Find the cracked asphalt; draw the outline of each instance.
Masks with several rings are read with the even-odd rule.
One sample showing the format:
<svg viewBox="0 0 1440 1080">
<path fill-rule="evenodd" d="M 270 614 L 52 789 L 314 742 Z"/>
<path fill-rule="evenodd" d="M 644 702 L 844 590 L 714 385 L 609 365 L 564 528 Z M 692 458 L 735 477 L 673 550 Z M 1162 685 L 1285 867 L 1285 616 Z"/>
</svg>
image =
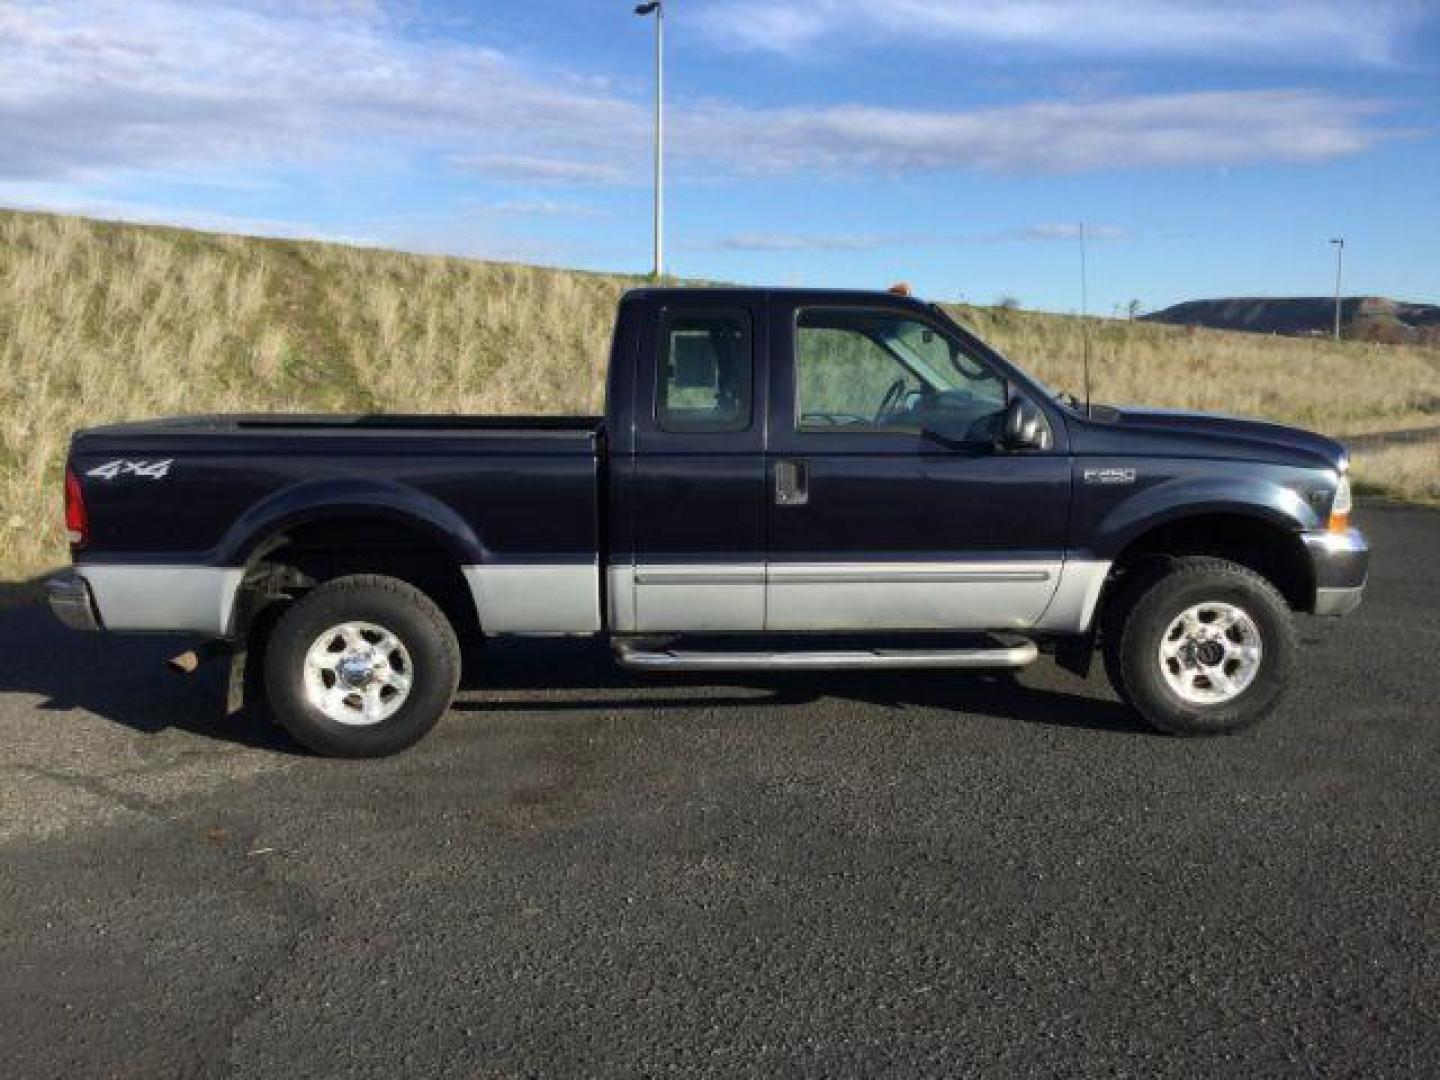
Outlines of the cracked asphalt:
<svg viewBox="0 0 1440 1080">
<path fill-rule="evenodd" d="M 351 764 L 307 758 L 259 718 L 221 719 L 221 671 L 180 680 L 160 668 L 168 643 L 72 635 L 35 608 L 0 612 L 0 1076 L 363 1076 L 1428 1076 L 1440 1073 L 1440 615 L 1440 514 L 1375 508 L 1361 517 L 1377 553 L 1367 604 L 1346 621 L 1302 623 L 1303 655 L 1289 704 L 1258 731 L 1229 739 L 1185 741 L 1151 735 L 1117 705 L 1099 673 L 1082 682 L 1044 661 L 1016 677 L 934 673 L 647 679 L 613 670 L 602 647 L 583 643 L 503 643 L 476 653 L 458 707 L 423 745 L 399 759 Z"/>
</svg>

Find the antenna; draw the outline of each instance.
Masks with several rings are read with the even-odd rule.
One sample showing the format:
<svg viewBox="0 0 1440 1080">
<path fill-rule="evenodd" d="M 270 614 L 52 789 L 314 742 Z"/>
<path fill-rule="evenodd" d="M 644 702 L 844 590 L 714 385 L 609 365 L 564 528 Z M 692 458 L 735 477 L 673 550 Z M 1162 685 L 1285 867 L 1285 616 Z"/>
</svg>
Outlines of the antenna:
<svg viewBox="0 0 1440 1080">
<path fill-rule="evenodd" d="M 1086 418 L 1092 418 L 1090 366 L 1090 335 L 1088 321 L 1088 275 L 1086 233 L 1085 224 L 1081 220 L 1078 230 L 1080 250 L 1082 342 L 1083 368 L 1083 387 Z"/>
</svg>

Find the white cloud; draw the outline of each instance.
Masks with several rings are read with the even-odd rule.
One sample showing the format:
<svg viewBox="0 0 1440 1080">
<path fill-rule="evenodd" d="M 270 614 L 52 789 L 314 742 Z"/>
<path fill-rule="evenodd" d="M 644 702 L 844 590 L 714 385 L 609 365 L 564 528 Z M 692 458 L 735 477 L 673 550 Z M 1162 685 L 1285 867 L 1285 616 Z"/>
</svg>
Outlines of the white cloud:
<svg viewBox="0 0 1440 1080">
<path fill-rule="evenodd" d="M 493 204 L 485 208 L 490 212 L 501 216 L 518 217 L 549 217 L 594 218 L 603 216 L 603 212 L 594 206 L 578 202 L 536 198 L 504 201 Z"/>
<path fill-rule="evenodd" d="M 1014 49 L 1107 55 L 1166 56 L 1219 56 L 1227 59 L 1266 58 L 1299 65 L 1331 63 L 1385 63 L 1391 61 L 1410 31 L 1434 11 L 1418 0 L 1237 0 L 885 0 L 713 0 L 699 14 L 707 34 L 740 47 L 804 56 L 837 44 L 858 46 L 896 40 L 1002 45 Z"/>
<path fill-rule="evenodd" d="M 916 238 L 905 236 L 822 234 L 776 233 L 745 233 L 722 237 L 710 243 L 696 246 L 698 250 L 748 251 L 762 252 L 839 251 L 864 251 L 903 246 L 913 246 Z"/>
<path fill-rule="evenodd" d="M 695 246 L 694 250 L 713 251 L 786 252 L 845 252 L 924 247 L 950 247 L 1018 242 L 1075 241 L 1079 235 L 1080 223 L 1041 223 L 1011 229 L 960 235 L 909 233 L 881 234 L 827 234 L 780 232 L 760 232 L 729 235 Z M 1087 223 L 1085 227 L 1087 239 L 1099 241 L 1124 239 L 1129 236 L 1128 230 L 1116 225 Z"/>
<path fill-rule="evenodd" d="M 618 165 L 601 161 L 569 159 L 520 154 L 455 154 L 448 158 L 449 163 L 460 168 L 505 180 L 530 184 L 581 185 L 611 185 L 625 182 L 632 178 Z M 637 172 L 644 173 L 643 166 Z"/>
<path fill-rule="evenodd" d="M 1082 226 L 1080 222 L 1061 222 L 1036 224 L 1008 233 L 993 234 L 993 239 L 999 240 L 1008 239 L 1047 241 L 1078 240 Z M 1129 234 L 1124 228 L 1112 225 L 1084 223 L 1083 228 L 1087 240 L 1109 240 L 1126 238 Z"/>
<path fill-rule="evenodd" d="M 927 111 L 855 106 L 750 110 L 716 105 L 692 114 L 676 127 L 680 151 L 691 156 L 724 131 L 724 145 L 747 147 L 748 154 L 731 164 L 739 171 L 756 174 L 815 173 L 850 176 L 859 171 L 889 175 L 918 171 L 983 170 L 1053 173 L 1109 169 L 1320 161 L 1362 152 L 1383 136 L 1365 122 L 1383 108 L 1377 103 L 1317 91 L 1271 90 L 1133 96 L 1085 102 L 1041 102 L 962 111 Z"/>
<path fill-rule="evenodd" d="M 426 33 L 399 22 L 390 7 L 364 0 L 270 0 L 246 5 L 226 0 L 200 5 L 172 0 L 53 0 L 43 5 L 0 9 L 0 179 L 99 184 L 120 174 L 258 174 L 279 169 L 326 170 L 339 175 L 388 166 L 469 170 L 501 182 L 565 186 L 643 182 L 647 176 L 650 129 L 648 100 L 624 98 L 601 79 L 529 68 L 491 49 Z M 1023 103 L 969 110 L 915 110 L 858 104 L 761 108 L 722 102 L 675 102 L 671 156 L 678 177 L 720 178 L 751 175 L 888 176 L 918 171 L 998 170 L 1036 172 L 1320 161 L 1362 152 L 1385 135 L 1372 121 L 1382 106 L 1315 90 L 1267 90 L 1154 95 Z M 775 19 L 800 9 L 775 0 Z M 851 0 L 817 0 L 828 12 Z"/>
<path fill-rule="evenodd" d="M 77 178 L 116 168 L 165 168 L 185 164 L 317 164 L 363 147 L 370 158 L 428 148 L 456 153 L 483 142 L 501 172 L 548 146 L 580 160 L 608 148 L 612 139 L 639 143 L 645 129 L 644 108 L 583 85 L 525 70 L 491 49 L 410 33 L 379 7 L 363 3 L 240 4 L 223 0 L 201 6 L 169 0 L 56 0 L 41 7 L 0 9 L 0 134 L 7 148 L 0 166 L 8 176 Z"/>
</svg>

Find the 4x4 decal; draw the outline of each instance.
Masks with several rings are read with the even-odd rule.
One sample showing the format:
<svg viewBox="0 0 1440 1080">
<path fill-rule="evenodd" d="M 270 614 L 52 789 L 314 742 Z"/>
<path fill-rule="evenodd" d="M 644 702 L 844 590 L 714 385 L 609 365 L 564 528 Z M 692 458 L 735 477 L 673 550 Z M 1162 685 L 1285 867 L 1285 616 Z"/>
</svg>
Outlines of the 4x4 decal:
<svg viewBox="0 0 1440 1080">
<path fill-rule="evenodd" d="M 152 480 L 163 480 L 168 474 L 174 459 L 166 459 L 158 461 L 135 461 L 118 459 L 91 469 L 86 472 L 86 476 L 111 481 L 124 476 L 132 476 Z"/>
</svg>

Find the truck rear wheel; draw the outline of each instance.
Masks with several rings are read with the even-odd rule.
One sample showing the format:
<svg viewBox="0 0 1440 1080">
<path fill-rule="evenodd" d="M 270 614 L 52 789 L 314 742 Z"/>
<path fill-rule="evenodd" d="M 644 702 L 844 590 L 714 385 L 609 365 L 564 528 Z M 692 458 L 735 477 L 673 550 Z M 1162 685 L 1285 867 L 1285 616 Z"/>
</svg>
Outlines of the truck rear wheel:
<svg viewBox="0 0 1440 1080">
<path fill-rule="evenodd" d="M 458 686 L 461 663 L 456 636 L 444 614 L 426 594 L 399 579 L 372 575 L 353 575 L 326 582 L 303 596 L 279 619 L 269 640 L 264 661 L 267 696 L 279 722 L 299 743 L 324 756 L 358 758 L 385 756 L 407 748 L 427 734 L 449 707 Z"/>
<path fill-rule="evenodd" d="M 1151 570 L 1120 594 L 1105 642 L 1107 670 L 1119 694 L 1152 725 L 1173 735 L 1228 734 L 1251 726 L 1273 710 L 1288 681 L 1295 651 L 1295 632 L 1287 603 L 1267 580 L 1247 568 L 1218 558 L 1188 557 L 1171 560 Z"/>
</svg>

